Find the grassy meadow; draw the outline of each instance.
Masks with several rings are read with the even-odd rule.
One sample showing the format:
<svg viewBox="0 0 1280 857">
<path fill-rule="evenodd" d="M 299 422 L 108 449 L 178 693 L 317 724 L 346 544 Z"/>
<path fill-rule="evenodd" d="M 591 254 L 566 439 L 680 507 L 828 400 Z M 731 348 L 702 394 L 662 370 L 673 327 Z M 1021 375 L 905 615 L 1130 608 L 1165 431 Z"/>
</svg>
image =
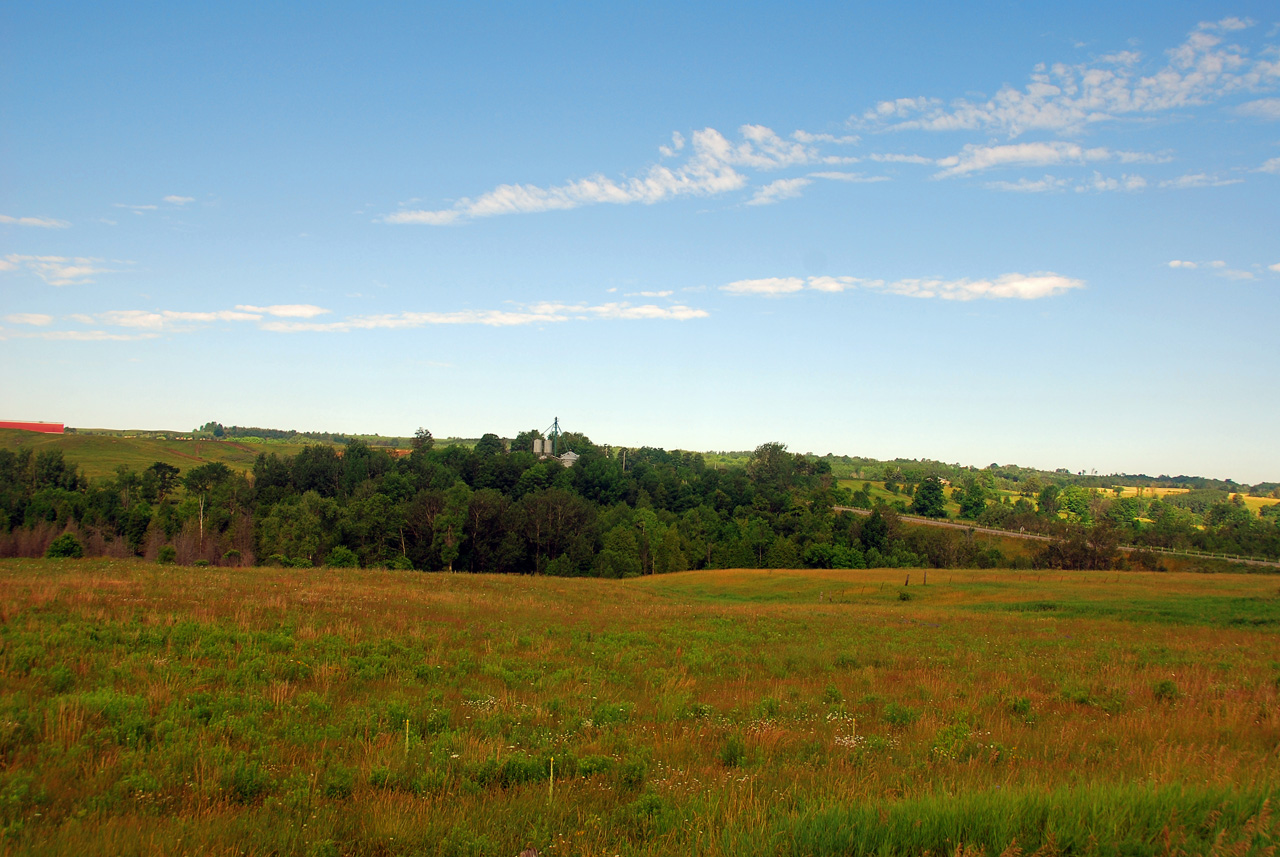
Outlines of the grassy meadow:
<svg viewBox="0 0 1280 857">
<path fill-rule="evenodd" d="M 306 443 L 274 441 L 254 443 L 205 439 L 186 440 L 89 433 L 65 434 L 46 434 L 10 429 L 0 429 L 0 448 L 16 452 L 28 448 L 37 453 L 47 450 L 61 450 L 66 460 L 76 465 L 90 479 L 114 475 L 119 466 L 141 473 L 158 460 L 176 467 L 183 472 L 209 462 L 222 462 L 237 471 L 251 470 L 256 457 L 263 452 L 292 456 L 297 454 Z"/>
<path fill-rule="evenodd" d="M 1280 842 L 1280 579 L 1272 576 L 1062 572 L 936 571 L 905 570 L 692 572 L 622 581 L 325 569 L 196 569 L 112 560 L 2 560 L 0 564 L 0 852 L 37 855 L 514 855 L 530 845 L 541 855 L 700 854 L 1264 854 Z"/>
</svg>

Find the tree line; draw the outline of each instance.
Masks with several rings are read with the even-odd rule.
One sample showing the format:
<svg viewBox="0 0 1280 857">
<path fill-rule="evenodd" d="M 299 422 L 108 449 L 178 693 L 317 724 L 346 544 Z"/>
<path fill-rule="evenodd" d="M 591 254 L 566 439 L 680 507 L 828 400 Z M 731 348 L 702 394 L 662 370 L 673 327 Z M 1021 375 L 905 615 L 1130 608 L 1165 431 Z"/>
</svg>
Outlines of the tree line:
<svg viewBox="0 0 1280 857">
<path fill-rule="evenodd" d="M 536 431 L 523 432 L 509 443 L 490 433 L 471 446 L 436 446 L 429 432 L 421 429 L 404 455 L 351 438 L 342 448 L 316 443 L 291 456 L 264 451 L 244 473 L 216 461 L 181 470 L 159 461 L 139 473 L 123 466 L 111 477 L 90 482 L 58 451 L 0 451 L 0 555 L 41 555 L 67 534 L 83 553 L 226 565 L 359 566 L 426 570 L 624 577 L 701 568 L 985 567 L 1033 563 L 1066 567 L 1108 567 L 1122 560 L 1114 548 L 1121 542 L 1280 556 L 1280 516 L 1257 516 L 1227 495 L 1196 511 L 1166 500 L 1112 496 L 1076 485 L 1034 484 L 1013 502 L 976 474 L 950 487 L 934 475 L 900 487 L 901 501 L 873 503 L 869 484 L 852 490 L 839 486 L 828 458 L 789 452 L 783 443 L 764 443 L 739 465 L 708 467 L 702 454 L 651 448 L 609 450 L 574 432 L 561 436 L 558 449 L 580 455 L 572 468 L 530 452 Z M 1054 543 L 1034 557 L 1010 557 L 961 531 L 908 526 L 899 519 L 900 511 L 942 517 L 948 492 L 967 520 L 1054 535 Z M 871 515 L 851 514 L 838 507 L 870 509 Z"/>
</svg>

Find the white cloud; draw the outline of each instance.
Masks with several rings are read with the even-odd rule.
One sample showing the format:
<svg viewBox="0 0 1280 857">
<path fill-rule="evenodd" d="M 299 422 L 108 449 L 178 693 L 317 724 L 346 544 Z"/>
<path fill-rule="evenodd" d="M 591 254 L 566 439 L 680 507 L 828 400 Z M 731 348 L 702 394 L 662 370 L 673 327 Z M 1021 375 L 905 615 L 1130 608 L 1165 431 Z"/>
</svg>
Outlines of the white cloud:
<svg viewBox="0 0 1280 857">
<path fill-rule="evenodd" d="M 776 296 L 801 291 L 804 287 L 804 281 L 799 278 L 767 278 L 736 281 L 721 287 L 721 290 L 733 294 L 750 295 Z"/>
<path fill-rule="evenodd" d="M 848 135 L 840 136 L 824 133 L 814 134 L 798 130 L 792 133 L 792 138 L 801 143 L 807 144 L 816 143 L 830 143 L 840 145 L 850 145 L 860 143 L 860 137 L 856 135 Z"/>
<path fill-rule="evenodd" d="M 803 188 L 812 183 L 811 179 L 805 178 L 794 178 L 777 180 L 758 189 L 752 199 L 748 201 L 747 205 L 762 205 L 771 204 L 783 199 L 792 198 L 800 196 Z"/>
<path fill-rule="evenodd" d="M 1276 85 L 1280 78 L 1280 63 L 1264 52 L 1258 57 L 1250 57 L 1243 47 L 1223 43 L 1222 33 L 1243 29 L 1249 24 L 1233 18 L 1197 26 L 1181 45 L 1167 52 L 1168 61 L 1153 73 L 1144 74 L 1139 53 L 1127 51 L 1101 57 L 1090 63 L 1037 66 L 1022 90 L 1006 85 L 987 101 L 960 98 L 945 106 L 936 98 L 906 98 L 880 102 L 856 120 L 867 126 L 891 129 L 956 130 L 990 130 L 1013 136 L 1032 130 L 1074 131 L 1095 123 L 1130 115 L 1149 114 L 1211 103 L 1235 93 L 1256 91 Z"/>
<path fill-rule="evenodd" d="M 1216 260 L 1208 263 L 1210 267 L 1217 269 L 1221 269 L 1227 267 L 1227 263 L 1223 260 Z"/>
<path fill-rule="evenodd" d="M 136 334 L 116 334 L 98 330 L 91 331 L 51 331 L 37 334 L 38 338 L 51 340 L 88 341 L 132 341 L 155 338 L 157 334 L 152 333 Z"/>
<path fill-rule="evenodd" d="M 1030 300 L 1054 296 L 1085 286 L 1082 281 L 1047 272 L 1028 275 L 1010 273 L 992 280 L 905 279 L 889 282 L 883 280 L 848 277 L 814 276 L 804 280 L 797 278 L 774 278 L 739 281 L 722 286 L 721 290 L 734 294 L 770 296 L 792 293 L 806 289 L 831 293 L 863 289 L 913 297 L 965 301 L 977 299 L 1015 299 Z"/>
<path fill-rule="evenodd" d="M 169 195 L 164 197 L 164 201 L 173 205 L 182 206 L 194 201 L 194 197 L 190 197 L 175 195 Z"/>
<path fill-rule="evenodd" d="M 1000 167 L 1040 166 L 1063 164 L 1079 164 L 1109 160 L 1138 154 L 1115 152 L 1104 147 L 1085 148 L 1076 143 L 1061 141 L 995 145 L 967 144 L 959 154 L 940 159 L 935 163 L 945 169 L 935 173 L 935 178 L 953 177 Z"/>
<path fill-rule="evenodd" d="M 1274 174 L 1280 174 L 1280 157 L 1277 157 L 1267 160 L 1257 171 Z"/>
<path fill-rule="evenodd" d="M 0 270 L 11 271 L 24 268 L 38 276 L 51 286 L 78 285 L 92 283 L 95 275 L 112 272 L 110 268 L 100 267 L 103 260 L 89 257 L 37 256 L 15 254 L 7 254 L 0 265 Z"/>
<path fill-rule="evenodd" d="M 1236 112 L 1242 115 L 1268 120 L 1280 120 L 1280 98 L 1264 98 L 1242 104 L 1236 108 Z"/>
<path fill-rule="evenodd" d="M 1172 260 L 1168 263 L 1168 267 L 1175 269 L 1196 269 L 1198 266 L 1196 262 L 1183 260 Z"/>
<path fill-rule="evenodd" d="M 921 298 L 936 298 L 965 301 L 976 299 L 1017 299 L 1028 300 L 1049 297 L 1084 286 L 1083 281 L 1067 278 L 1048 272 L 1029 275 L 1013 273 L 1004 275 L 994 280 L 968 280 L 912 279 L 899 281 L 886 285 L 883 290 L 892 293 Z"/>
<path fill-rule="evenodd" d="M 890 181 L 889 176 L 869 176 L 855 172 L 834 171 L 810 172 L 809 177 L 852 183 L 872 183 Z"/>
<path fill-rule="evenodd" d="M 121 310 L 101 313 L 96 318 L 97 322 L 114 326 L 160 330 L 176 325 L 225 321 L 260 321 L 261 315 L 233 310 L 211 311 L 159 311 Z"/>
<path fill-rule="evenodd" d="M 1220 272 L 1219 276 L 1234 280 L 1251 280 L 1255 279 L 1255 274 L 1249 271 L 1234 269 L 1227 269 Z"/>
<path fill-rule="evenodd" d="M 1215 176 L 1200 173 L 1186 175 L 1173 179 L 1160 182 L 1160 188 L 1182 189 L 1223 186 L 1241 183 L 1243 179 L 1221 179 Z"/>
<path fill-rule="evenodd" d="M 145 212 L 150 211 L 157 210 L 158 206 L 154 204 L 149 204 L 135 205 L 131 204 L 115 203 L 113 207 L 129 210 L 137 215 L 141 215 Z"/>
<path fill-rule="evenodd" d="M 15 217 L 7 215 L 0 215 L 0 223 L 45 228 L 66 228 L 71 225 L 69 222 L 53 218 L 43 217 L 33 217 L 29 216 L 21 217 Z"/>
<path fill-rule="evenodd" d="M 597 319 L 611 320 L 653 319 L 678 321 L 708 317 L 707 311 L 681 305 L 662 307 L 654 305 L 633 305 L 623 302 L 594 305 L 547 302 L 527 306 L 519 310 L 472 310 L 453 312 L 410 312 L 370 316 L 357 316 L 341 321 L 325 323 L 307 322 L 267 322 L 261 325 L 262 330 L 287 333 L 312 332 L 343 332 L 378 329 L 409 329 L 439 325 L 475 325 L 502 327 L 547 323 L 559 323 Z"/>
<path fill-rule="evenodd" d="M 1003 181 L 989 182 L 986 187 L 997 190 L 1028 193 L 1059 192 L 1064 190 L 1072 184 L 1069 180 L 1057 178 L 1047 174 L 1042 178 L 1036 181 L 1025 178 L 1020 179 L 1016 182 Z"/>
<path fill-rule="evenodd" d="M 918 155 L 898 154 L 872 154 L 867 157 L 872 161 L 890 163 L 904 163 L 922 165 L 930 165 L 936 163 L 935 159 L 930 158 Z"/>
<path fill-rule="evenodd" d="M 1280 263 L 1276 263 L 1268 266 L 1268 270 L 1276 273 L 1280 273 Z"/>
<path fill-rule="evenodd" d="M 59 331 L 42 334 L 48 338 L 122 340 L 155 336 L 161 333 L 191 331 L 196 325 L 219 322 L 254 323 L 263 331 L 288 333 L 410 329 L 436 325 L 479 325 L 497 327 L 593 320 L 668 320 L 681 321 L 708 317 L 707 311 L 683 305 L 658 306 L 653 304 L 634 305 L 629 302 L 613 302 L 595 305 L 542 302 L 507 310 L 468 310 L 452 312 L 407 312 L 361 316 L 326 322 L 310 320 L 331 311 L 308 305 L 280 305 L 265 307 L 242 305 L 233 310 L 202 311 L 148 310 L 115 310 L 92 315 L 77 314 L 71 317 L 84 325 L 103 325 L 147 332 L 143 334 L 105 334 L 100 331 Z M 662 297 L 671 293 L 652 293 Z M 16 316 L 9 319 L 18 324 Z"/>
<path fill-rule="evenodd" d="M 276 305 L 261 307 L 249 305 L 237 305 L 235 309 L 242 312 L 268 315 L 278 317 L 303 318 L 311 318 L 328 313 L 331 311 L 314 305 L 296 304 L 289 305 Z"/>
<path fill-rule="evenodd" d="M 692 151 L 684 163 L 674 168 L 653 164 L 643 176 L 616 180 L 599 174 L 552 187 L 512 184 L 502 185 L 476 198 L 464 198 L 447 210 L 403 210 L 381 217 L 382 223 L 444 225 L 480 217 L 571 209 L 594 204 L 651 204 L 684 195 L 714 195 L 743 188 L 748 179 L 736 169 L 769 170 L 801 164 L 832 162 L 804 143 L 784 140 L 769 128 L 758 125 L 743 125 L 739 130 L 742 139 L 734 144 L 715 129 L 707 128 L 693 133 L 690 144 Z M 677 147 L 661 147 L 662 155 L 675 155 Z"/>
<path fill-rule="evenodd" d="M 1123 191 L 1133 192 L 1143 189 L 1148 185 L 1145 178 L 1136 175 L 1124 174 L 1120 178 L 1106 177 L 1095 170 L 1092 180 L 1075 188 L 1081 192 L 1091 190 L 1098 192 Z"/>
<path fill-rule="evenodd" d="M 15 324 L 38 326 L 45 326 L 49 324 L 53 321 L 53 317 L 45 314 L 29 313 L 18 313 L 5 316 L 5 320 L 10 323 Z"/>
<path fill-rule="evenodd" d="M 627 296 L 633 296 L 653 298 L 663 298 L 671 296 L 674 292 L 671 290 L 665 290 L 663 291 L 643 291 L 635 293 L 631 293 Z M 615 291 L 615 289 L 611 289 L 608 291 Z"/>
</svg>

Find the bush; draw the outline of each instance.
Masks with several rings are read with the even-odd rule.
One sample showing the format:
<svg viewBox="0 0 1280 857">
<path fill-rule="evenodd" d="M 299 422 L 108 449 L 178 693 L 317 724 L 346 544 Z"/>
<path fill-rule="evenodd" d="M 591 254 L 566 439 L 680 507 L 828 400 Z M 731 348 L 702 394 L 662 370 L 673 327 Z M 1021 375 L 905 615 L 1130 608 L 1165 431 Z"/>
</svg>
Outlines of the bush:
<svg viewBox="0 0 1280 857">
<path fill-rule="evenodd" d="M 270 784 L 269 774 L 255 761 L 241 758 L 229 771 L 224 772 L 222 780 L 223 787 L 234 802 L 244 804 L 252 803 L 264 795 L 268 791 Z"/>
<path fill-rule="evenodd" d="M 177 556 L 176 548 L 171 545 L 164 545 L 159 549 L 157 557 L 157 562 L 161 564 L 172 564 L 176 562 Z"/>
<path fill-rule="evenodd" d="M 331 568 L 354 568 L 359 567 L 359 561 L 357 556 L 354 552 L 342 545 L 338 545 L 331 550 L 325 560 L 325 565 Z"/>
<path fill-rule="evenodd" d="M 746 758 L 746 747 L 741 737 L 737 735 L 730 735 L 722 746 L 719 755 L 720 762 L 726 767 L 737 767 L 743 764 Z"/>
<path fill-rule="evenodd" d="M 64 533 L 51 543 L 45 554 L 46 558 L 82 558 L 84 553 L 83 547 L 77 538 L 72 533 Z"/>
<path fill-rule="evenodd" d="M 1164 702 L 1171 702 L 1176 700 L 1181 695 L 1176 683 L 1169 679 L 1164 679 L 1154 684 L 1152 689 L 1153 695 L 1157 701 Z"/>
<path fill-rule="evenodd" d="M 901 705 L 895 702 L 890 702 L 884 709 L 883 715 L 885 722 L 892 726 L 899 727 L 905 727 L 915 722 L 920 716 L 918 711 L 907 706 Z"/>
</svg>

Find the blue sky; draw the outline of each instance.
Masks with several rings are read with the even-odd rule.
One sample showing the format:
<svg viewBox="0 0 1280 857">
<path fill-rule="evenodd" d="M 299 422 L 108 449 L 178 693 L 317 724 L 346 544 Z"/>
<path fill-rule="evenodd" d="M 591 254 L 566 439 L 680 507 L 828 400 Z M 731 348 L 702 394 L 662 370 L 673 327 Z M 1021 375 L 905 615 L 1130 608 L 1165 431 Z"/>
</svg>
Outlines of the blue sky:
<svg viewBox="0 0 1280 857">
<path fill-rule="evenodd" d="M 439 436 L 513 435 L 553 420 L 604 443 L 712 450 L 745 449 L 776 439 L 796 451 L 1220 477 L 1250 482 L 1280 479 L 1280 334 L 1280 15 L 1270 3 L 1007 4 L 482 4 L 96 4 L 15 2 L 0 8 L 0 416 L 89 427 L 188 428 L 204 422 L 404 435 L 423 425 Z"/>
</svg>

